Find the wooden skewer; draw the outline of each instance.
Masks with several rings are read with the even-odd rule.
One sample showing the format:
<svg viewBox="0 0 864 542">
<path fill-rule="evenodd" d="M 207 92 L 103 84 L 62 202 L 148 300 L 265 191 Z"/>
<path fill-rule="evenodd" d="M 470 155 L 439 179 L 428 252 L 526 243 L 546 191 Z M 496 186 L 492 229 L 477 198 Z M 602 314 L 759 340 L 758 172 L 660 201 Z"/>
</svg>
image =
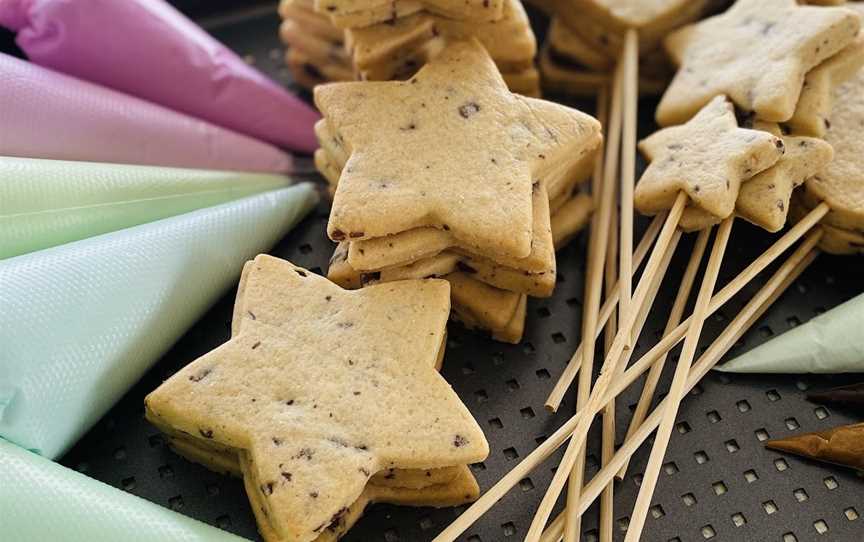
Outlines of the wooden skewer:
<svg viewBox="0 0 864 542">
<path fill-rule="evenodd" d="M 623 50 L 623 78 L 624 92 L 623 133 L 621 153 L 621 197 L 619 257 L 619 282 L 621 289 L 619 308 L 620 320 L 625 321 L 631 309 L 632 281 L 633 273 L 631 255 L 633 248 L 633 218 L 634 208 L 633 204 L 635 177 L 638 101 L 638 63 L 639 47 L 637 30 L 631 28 L 626 32 Z M 627 347 L 632 347 L 635 337 L 630 336 Z"/>
<path fill-rule="evenodd" d="M 734 214 L 722 221 L 718 229 L 697 299 L 680 358 L 676 367 L 666 403 L 655 441 L 629 524 L 625 542 L 638 542 L 641 537 L 648 512 L 677 415 L 685 390 L 688 375 L 695 357 L 705 320 L 709 314 L 709 305 L 717 280 L 728 243 L 734 221 Z"/>
<path fill-rule="evenodd" d="M 616 71 L 613 83 L 611 107 L 607 129 L 608 137 L 605 149 L 605 160 L 602 171 L 603 182 L 600 191 L 600 206 L 593 224 L 596 228 L 592 233 L 585 287 L 582 328 L 581 337 L 594 337 L 597 332 L 603 274 L 603 269 L 609 236 L 612 211 L 615 204 L 615 195 L 614 182 L 617 171 L 618 154 L 620 150 L 621 118 L 621 107 L 620 103 L 622 88 L 621 75 L 623 70 L 619 67 Z M 583 356 L 578 378 L 576 405 L 577 410 L 583 407 L 590 393 L 593 369 L 595 340 L 583 341 Z M 572 479 L 571 484 L 581 486 L 584 470 L 584 451 L 579 456 L 571 475 Z M 571 541 L 575 533 L 579 532 L 579 521 L 565 527 L 565 540 Z"/>
<path fill-rule="evenodd" d="M 587 411 L 578 411 L 533 451 L 466 510 L 463 514 L 436 537 L 433 542 L 452 542 L 499 500 L 522 479 L 544 461 L 570 437 L 582 423 Z M 812 210 L 758 258 L 723 289 L 712 298 L 711 311 L 716 310 L 742 289 L 751 279 L 768 265 L 827 214 L 829 207 L 823 202 Z M 657 357 L 650 358 L 647 354 L 625 371 L 621 378 L 616 380 L 608 396 L 612 397 L 620 393 L 646 371 Z M 815 247 L 822 234 L 821 228 L 811 232 L 796 253 L 803 248 L 809 250 Z M 667 341 L 668 345 L 658 356 L 674 347 L 678 340 Z M 623 465 L 624 459 L 613 468 L 615 473 Z M 688 321 L 684 321 L 676 330 L 684 326 L 685 332 Z M 605 469 L 614 465 L 614 460 Z M 742 277 L 750 277 L 742 282 Z M 599 491 L 610 481 L 606 481 Z"/>
<path fill-rule="evenodd" d="M 601 495 L 599 525 L 598 524 L 600 542 L 613 542 L 614 530 L 614 485 L 610 484 Z M 608 403 L 604 409 L 602 422 L 601 464 L 605 465 L 615 453 L 615 404 L 614 400 Z M 617 273 L 617 252 L 615 248 L 617 244 L 617 236 L 614 230 L 610 234 L 610 240 L 606 255 L 605 278 L 606 299 L 610 297 Z M 604 329 L 604 356 L 608 355 L 617 330 L 617 323 L 614 309 Z M 616 219 L 614 211 L 618 208 L 613 206 L 613 223 Z"/>
<path fill-rule="evenodd" d="M 638 311 L 646 299 L 650 285 L 659 269 L 664 255 L 675 233 L 687 199 L 687 195 L 680 191 L 673 205 L 666 217 L 657 241 L 639 283 L 634 300 L 633 308 L 626 320 L 621 323 L 609 355 L 605 358 L 600 374 L 585 406 L 582 410 L 586 413 L 579 422 L 568 446 L 561 464 L 553 477 L 550 487 L 540 504 L 526 536 L 526 541 L 534 541 L 538 539 L 569 474 L 573 469 L 580 451 L 587 437 L 587 433 L 594 418 L 603 405 L 599 401 L 605 393 L 615 373 L 614 369 L 626 347 L 626 343 L 633 329 Z M 565 534 L 567 522 L 565 518 Z"/>
<path fill-rule="evenodd" d="M 783 265 L 751 300 L 691 369 L 687 382 L 688 392 L 726 353 L 813 261 L 819 252 L 809 238 Z M 663 402 L 655 410 L 624 444 L 618 451 L 611 462 L 600 470 L 584 489 L 583 494 L 577 506 L 579 513 L 584 513 L 604 488 L 614 477 L 617 466 L 625 463 L 660 423 Z M 541 542 L 557 542 L 561 540 L 564 513 L 562 512 L 542 535 Z M 610 396 L 621 392 L 625 386 L 610 390 Z M 814 240 L 818 242 L 818 236 Z"/>
<path fill-rule="evenodd" d="M 574 379 L 581 366 L 584 338 L 583 343 L 579 345 L 546 401 L 545 405 L 548 410 L 556 412 L 564 395 Z M 659 233 L 664 221 L 664 215 L 659 215 L 654 218 L 645 232 L 633 255 L 634 268 L 639 269 Z M 619 286 L 617 281 L 601 307 L 595 339 L 599 337 L 600 331 L 606 323 L 617 306 L 619 293 Z"/>
<path fill-rule="evenodd" d="M 665 327 L 664 335 L 668 334 L 679 325 L 689 299 L 702 258 L 706 249 L 710 230 L 705 229 L 698 236 L 683 276 Z M 625 440 L 630 437 L 632 433 L 642 423 L 651 405 L 657 385 L 660 379 L 668 353 L 662 355 L 651 367 L 646 379 L 639 402 L 631 420 Z M 627 464 L 616 475 L 617 479 L 622 480 L 626 472 Z"/>
</svg>

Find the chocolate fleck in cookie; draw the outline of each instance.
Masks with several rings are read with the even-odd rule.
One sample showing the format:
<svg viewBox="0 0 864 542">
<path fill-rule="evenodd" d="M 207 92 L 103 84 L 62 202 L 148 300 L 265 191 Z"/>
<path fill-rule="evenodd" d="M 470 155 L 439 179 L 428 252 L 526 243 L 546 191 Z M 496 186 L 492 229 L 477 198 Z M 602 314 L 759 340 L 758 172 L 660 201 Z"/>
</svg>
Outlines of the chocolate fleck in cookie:
<svg viewBox="0 0 864 542">
<path fill-rule="evenodd" d="M 238 332 L 229 341 L 178 372 L 145 398 L 148 417 L 177 430 L 244 452 L 254 476 L 254 498 L 265 502 L 269 524 L 281 541 L 314 541 L 341 513 L 361 496 L 372 474 L 387 468 L 434 468 L 463 465 L 486 458 L 489 446 L 472 416 L 434 368 L 440 350 L 449 310 L 449 287 L 445 281 L 406 281 L 375 286 L 352 292 L 341 289 L 324 278 L 282 260 L 261 255 L 246 269 Z"/>
<path fill-rule="evenodd" d="M 784 122 L 792 117 L 807 72 L 852 43 L 860 27 L 860 19 L 856 13 L 845 8 L 801 6 L 794 0 L 738 0 L 728 11 L 680 29 L 667 37 L 665 46 L 679 69 L 660 102 L 656 113 L 657 121 L 662 125 L 683 123 L 717 95 L 726 95 L 742 110 L 755 112 L 758 118 L 769 121 Z"/>
<path fill-rule="evenodd" d="M 530 254 L 532 234 L 531 197 L 534 176 L 561 163 L 574 161 L 598 148 L 601 137 L 599 123 L 588 115 L 553 103 L 515 95 L 508 91 L 492 60 L 477 41 L 453 43 L 408 82 L 326 84 L 316 88 L 314 100 L 334 130 L 341 136 L 350 155 L 336 189 L 327 234 L 334 240 L 357 240 L 386 236 L 426 225 L 446 230 L 468 245 L 496 247 L 496 253 L 522 259 Z"/>
<path fill-rule="evenodd" d="M 685 124 L 660 130 L 639 143 L 639 148 L 650 162 L 637 185 L 634 194 L 634 204 L 641 213 L 652 215 L 670 209 L 680 190 L 686 193 L 692 205 L 715 217 L 726 218 L 734 211 L 741 183 L 775 164 L 784 153 L 785 147 L 781 138 L 764 131 L 739 128 L 732 104 L 722 95 L 712 100 Z"/>
</svg>

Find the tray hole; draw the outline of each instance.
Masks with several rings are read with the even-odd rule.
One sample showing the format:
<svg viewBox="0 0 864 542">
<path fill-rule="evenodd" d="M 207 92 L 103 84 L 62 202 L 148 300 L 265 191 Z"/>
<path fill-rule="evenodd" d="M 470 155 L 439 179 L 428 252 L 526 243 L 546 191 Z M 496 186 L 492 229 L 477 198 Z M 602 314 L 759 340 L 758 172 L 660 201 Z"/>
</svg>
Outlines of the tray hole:
<svg viewBox="0 0 864 542">
<path fill-rule="evenodd" d="M 760 327 L 759 330 L 760 335 L 765 338 L 769 338 L 773 336 L 774 335 L 773 331 L 770 327 L 770 326 L 765 325 Z"/>
<path fill-rule="evenodd" d="M 590 469 L 592 469 L 598 467 L 599 463 L 598 458 L 593 454 L 588 454 L 586 457 L 585 462 L 585 466 Z"/>
<path fill-rule="evenodd" d="M 691 507 L 695 505 L 698 502 L 694 494 L 690 493 L 687 493 L 681 496 L 683 502 L 687 507 Z"/>
<path fill-rule="evenodd" d="M 551 339 L 552 339 L 554 343 L 559 344 L 566 342 L 566 338 L 564 334 L 560 332 L 556 332 L 551 335 Z"/>
<path fill-rule="evenodd" d="M 754 435 L 755 433 L 756 438 L 761 442 L 763 442 L 769 439 L 770 437 L 769 433 L 764 428 L 760 428 L 760 429 L 755 430 Z"/>
<path fill-rule="evenodd" d="M 467 542 L 482 542 L 482 540 L 480 536 L 478 535 L 472 535 L 468 537 Z"/>
<path fill-rule="evenodd" d="M 424 517 L 420 519 L 419 525 L 422 531 L 423 530 L 428 530 L 434 527 L 434 523 L 432 521 L 429 517 Z"/>
<path fill-rule="evenodd" d="M 518 458 L 519 457 L 518 453 L 515 448 L 511 447 L 510 447 L 503 450 L 504 457 L 508 460 L 514 460 Z"/>
<path fill-rule="evenodd" d="M 744 475 L 745 479 L 748 483 L 752 483 L 758 480 L 759 479 L 758 475 L 755 471 L 751 469 L 744 472 Z"/>
<path fill-rule="evenodd" d="M 621 518 L 617 519 L 617 523 L 618 527 L 621 532 L 625 532 L 628 531 L 630 518 L 626 516 Z"/>
<path fill-rule="evenodd" d="M 585 541 L 588 542 L 597 542 L 599 541 L 599 537 L 598 532 L 595 528 L 585 532 Z"/>
<path fill-rule="evenodd" d="M 783 542 L 798 542 L 798 540 L 794 533 L 790 532 L 789 533 L 785 533 L 783 536 Z"/>
<path fill-rule="evenodd" d="M 480 463 L 475 463 L 470 465 L 471 469 L 476 471 L 481 472 L 486 470 L 487 468 L 484 462 L 478 462 Z"/>
<path fill-rule="evenodd" d="M 215 521 L 217 527 L 223 529 L 227 529 L 231 527 L 231 521 L 229 515 L 222 515 L 217 517 Z"/>
<path fill-rule="evenodd" d="M 521 387 L 516 379 L 510 379 L 505 382 L 505 383 L 507 387 L 510 391 L 515 391 L 517 390 Z"/>
<path fill-rule="evenodd" d="M 682 540 L 678 537 L 675 537 L 668 539 L 667 542 L 682 542 Z"/>
<path fill-rule="evenodd" d="M 394 529 L 389 529 L 384 532 L 384 538 L 385 542 L 399 542 L 400 538 L 397 531 Z"/>
<path fill-rule="evenodd" d="M 740 450 L 740 446 L 739 445 L 735 439 L 731 439 L 724 442 L 725 449 L 726 448 L 729 453 L 735 453 L 739 451 Z"/>
<path fill-rule="evenodd" d="M 546 318 L 552 315 L 549 309 L 545 307 L 539 307 L 536 312 L 539 318 Z"/>
<path fill-rule="evenodd" d="M 689 433 L 692 429 L 690 425 L 685 421 L 683 421 L 676 424 L 676 428 L 677 430 L 680 434 L 684 434 Z"/>
<path fill-rule="evenodd" d="M 793 417 L 788 417 L 790 418 L 786 418 L 785 423 L 786 427 L 790 430 L 795 430 L 800 428 L 800 425 L 797 420 Z"/>
<path fill-rule="evenodd" d="M 556 273 L 556 283 L 562 283 L 566 282 L 566 277 L 560 271 Z"/>
<path fill-rule="evenodd" d="M 854 521 L 858 519 L 860 517 L 857 511 L 854 507 L 850 507 L 844 510 L 844 514 L 849 521 Z"/>
<path fill-rule="evenodd" d="M 710 423 L 717 423 L 722 420 L 722 418 L 717 410 L 713 410 L 706 413 L 706 416 Z"/>
<path fill-rule="evenodd" d="M 503 424 L 500 418 L 494 418 L 489 420 L 488 424 L 494 428 L 499 429 L 503 428 Z"/>
<path fill-rule="evenodd" d="M 475 368 L 472 364 L 468 363 L 467 363 L 462 366 L 462 373 L 467 376 L 472 375 L 476 373 L 476 369 Z"/>
<path fill-rule="evenodd" d="M 136 485 L 136 481 L 134 477 L 130 477 L 123 479 L 121 483 L 124 490 L 130 491 L 130 490 L 134 489 Z"/>
<path fill-rule="evenodd" d="M 536 444 L 539 445 L 546 441 L 548 437 L 545 435 L 541 435 L 535 438 L 535 440 Z"/>
<path fill-rule="evenodd" d="M 770 390 L 766 392 L 766 395 L 769 401 L 774 402 L 779 401 L 781 398 L 780 393 L 775 390 Z"/>
<path fill-rule="evenodd" d="M 494 366 L 500 366 L 504 364 L 504 358 L 502 354 L 500 353 L 494 353 L 491 357 L 493 365 Z"/>
<path fill-rule="evenodd" d="M 709 524 L 702 527 L 701 532 L 704 539 L 711 539 L 716 536 L 716 532 L 714 528 Z"/>
<path fill-rule="evenodd" d="M 665 516 L 665 512 L 662 507 L 661 505 L 655 505 L 650 508 L 651 515 L 656 519 L 663 518 L 661 517 Z"/>
<path fill-rule="evenodd" d="M 182 509 L 184 505 L 183 501 L 182 496 L 178 495 L 177 496 L 171 497 L 168 502 L 169 502 L 169 508 L 175 511 L 178 511 Z"/>
<path fill-rule="evenodd" d="M 704 393 L 704 389 L 701 385 L 697 383 L 691 390 L 690 393 L 691 395 L 696 396 L 702 395 Z"/>
<path fill-rule="evenodd" d="M 206 487 L 206 491 L 208 495 L 213 496 L 217 496 L 221 493 L 220 488 L 218 484 L 207 484 Z"/>
<path fill-rule="evenodd" d="M 578 298 L 574 297 L 569 298 L 565 301 L 567 305 L 572 308 L 577 308 L 581 306 L 581 302 Z"/>
<path fill-rule="evenodd" d="M 731 517 L 733 524 L 737 527 L 741 527 L 747 523 L 746 517 L 741 513 L 739 512 L 732 515 Z"/>
<path fill-rule="evenodd" d="M 669 462 L 663 465 L 664 472 L 668 475 L 673 475 L 679 472 L 679 468 L 678 468 L 676 463 L 674 462 Z"/>
<path fill-rule="evenodd" d="M 535 485 L 534 487 L 533 481 L 529 478 L 523 478 L 519 483 L 520 489 L 524 492 L 530 491 L 534 489 Z"/>
<path fill-rule="evenodd" d="M 644 477 L 645 476 L 641 473 L 635 473 L 632 478 L 635 486 L 640 487 L 643 481 Z"/>
<path fill-rule="evenodd" d="M 313 267 L 308 270 L 312 272 L 312 273 L 320 276 L 324 276 L 323 270 L 319 267 Z"/>
<path fill-rule="evenodd" d="M 522 409 L 521 408 L 520 412 L 523 418 L 526 419 L 530 419 L 535 417 L 535 413 L 531 407 L 526 407 Z"/>
<path fill-rule="evenodd" d="M 127 453 L 125 447 L 120 447 L 116 449 L 115 449 L 113 453 L 113 456 L 115 460 L 121 461 L 126 459 L 127 455 Z"/>
<path fill-rule="evenodd" d="M 698 451 L 694 453 L 694 459 L 696 460 L 697 464 L 702 464 L 706 463 L 710 460 L 709 457 L 706 452 L 702 451 Z"/>
<path fill-rule="evenodd" d="M 839 485 L 837 481 L 833 476 L 829 476 L 824 479 L 823 482 L 825 486 L 828 490 L 832 490 L 836 489 Z"/>
<path fill-rule="evenodd" d="M 728 492 L 728 488 L 723 481 L 719 481 L 712 484 L 712 488 L 715 494 L 715 495 L 719 496 L 724 494 Z"/>
<path fill-rule="evenodd" d="M 721 373 L 721 374 L 716 375 L 717 378 L 720 383 L 725 385 L 731 383 L 731 377 L 725 374 Z M 735 343 L 735 346 L 738 347 L 743 346 L 743 343 L 739 341 L 739 342 Z"/>
<path fill-rule="evenodd" d="M 820 406 L 814 409 L 814 413 L 817 419 L 822 420 L 828 418 L 830 415 L 829 411 L 825 408 Z"/>
<path fill-rule="evenodd" d="M 535 372 L 535 373 L 538 379 L 543 380 L 548 380 L 552 377 L 551 376 L 548 370 L 544 369 L 540 369 Z"/>
<path fill-rule="evenodd" d="M 717 322 L 722 324 L 728 320 L 727 316 L 722 311 L 718 311 L 714 314 L 714 318 Z"/>
<path fill-rule="evenodd" d="M 477 402 L 482 403 L 488 401 L 488 395 L 486 391 L 484 390 L 477 390 L 474 395 Z"/>
<path fill-rule="evenodd" d="M 751 406 L 747 400 L 741 400 L 736 403 L 737 410 L 738 409 L 740 413 L 745 413 L 751 410 Z"/>
<path fill-rule="evenodd" d="M 778 508 L 776 504 L 773 500 L 769 500 L 762 503 L 762 507 L 766 514 L 771 515 L 777 512 Z"/>
<path fill-rule="evenodd" d="M 798 488 L 793 491 L 793 495 L 798 502 L 803 502 L 809 500 L 809 496 L 804 488 Z"/>
<path fill-rule="evenodd" d="M 806 382 L 799 380 L 795 383 L 797 389 L 801 391 L 806 391 L 809 389 L 809 385 Z"/>
<path fill-rule="evenodd" d="M 160 447 L 164 445 L 164 440 L 161 434 L 157 434 L 149 437 L 148 441 L 150 446 L 151 447 L 156 448 Z"/>
<path fill-rule="evenodd" d="M 827 524 L 824 520 L 821 519 L 814 522 L 813 525 L 818 534 L 822 535 L 829 531 L 829 528 Z"/>
<path fill-rule="evenodd" d="M 774 464 L 776 469 L 780 472 L 782 472 L 788 469 L 789 465 L 787 461 L 783 458 L 779 458 L 774 460 Z"/>
<path fill-rule="evenodd" d="M 299 247 L 299 250 L 301 254 L 306 255 L 312 252 L 313 250 L 312 246 L 311 245 L 307 243 L 308 244 L 304 244 Z"/>
<path fill-rule="evenodd" d="M 508 537 L 516 534 L 516 528 L 513 522 L 508 522 L 501 525 L 504 535 Z"/>
<path fill-rule="evenodd" d="M 173 468 L 169 465 L 163 465 L 158 468 L 158 471 L 160 478 L 165 479 L 173 478 L 174 474 Z"/>
<path fill-rule="evenodd" d="M 799 318 L 795 316 L 791 316 L 786 319 L 787 326 L 791 328 L 796 327 L 801 323 Z"/>
</svg>

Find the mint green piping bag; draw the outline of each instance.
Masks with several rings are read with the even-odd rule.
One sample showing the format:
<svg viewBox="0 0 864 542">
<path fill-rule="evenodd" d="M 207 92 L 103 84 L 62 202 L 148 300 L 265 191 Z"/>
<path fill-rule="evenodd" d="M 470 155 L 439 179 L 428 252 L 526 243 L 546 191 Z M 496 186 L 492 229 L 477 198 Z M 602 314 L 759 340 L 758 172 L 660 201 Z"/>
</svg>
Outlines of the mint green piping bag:
<svg viewBox="0 0 864 542">
<path fill-rule="evenodd" d="M 0 259 L 6 258 L 165 218 L 238 199 L 267 190 L 288 186 L 291 180 L 279 175 L 101 163 L 7 157 L 0 157 Z"/>
<path fill-rule="evenodd" d="M 19 542 L 38 542 L 53 541 L 76 542 L 242 542 L 244 539 L 177 513 L 88 477 L 0 439 L 0 539 Z"/>
</svg>

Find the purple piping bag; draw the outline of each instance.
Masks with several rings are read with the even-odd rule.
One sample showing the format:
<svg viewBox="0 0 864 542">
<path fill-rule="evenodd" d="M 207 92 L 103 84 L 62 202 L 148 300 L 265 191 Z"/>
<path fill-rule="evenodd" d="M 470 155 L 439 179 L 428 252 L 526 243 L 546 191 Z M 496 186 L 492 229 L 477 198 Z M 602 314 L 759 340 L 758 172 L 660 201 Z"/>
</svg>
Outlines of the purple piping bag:
<svg viewBox="0 0 864 542">
<path fill-rule="evenodd" d="M 0 155 L 25 157 L 247 171 L 274 172 L 290 171 L 291 166 L 290 156 L 271 145 L 131 96 L 65 75 L 0 53 Z"/>
<path fill-rule="evenodd" d="M 32 62 L 64 73 L 127 93 L 250 136 L 298 151 L 311 152 L 318 148 L 312 127 L 319 117 L 313 109 L 252 67 L 163 0 L 0 0 L 0 25 L 18 33 L 16 41 Z"/>
</svg>

